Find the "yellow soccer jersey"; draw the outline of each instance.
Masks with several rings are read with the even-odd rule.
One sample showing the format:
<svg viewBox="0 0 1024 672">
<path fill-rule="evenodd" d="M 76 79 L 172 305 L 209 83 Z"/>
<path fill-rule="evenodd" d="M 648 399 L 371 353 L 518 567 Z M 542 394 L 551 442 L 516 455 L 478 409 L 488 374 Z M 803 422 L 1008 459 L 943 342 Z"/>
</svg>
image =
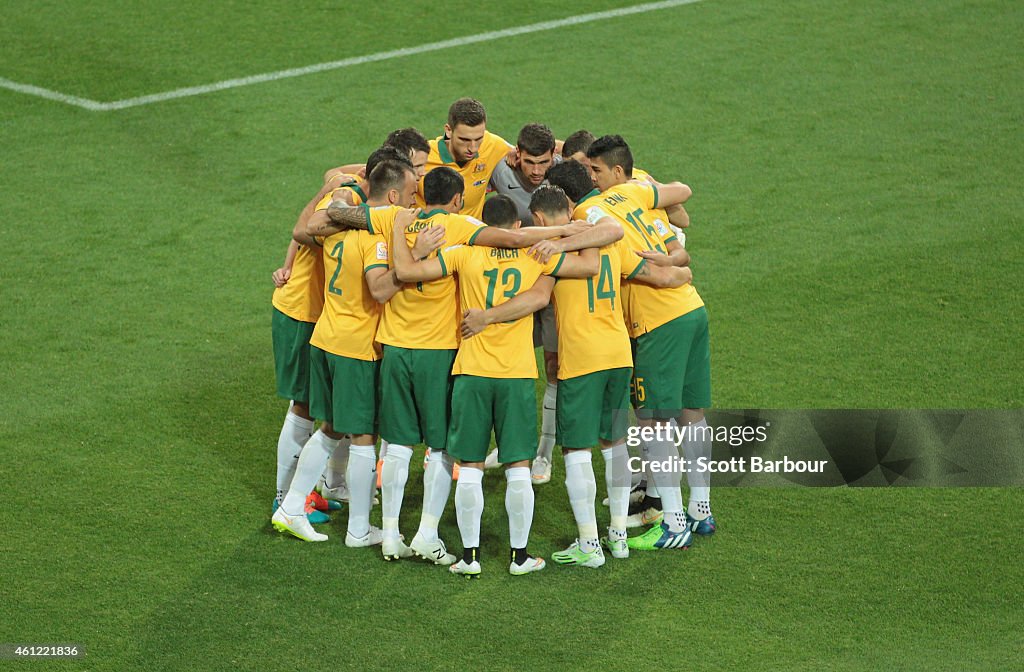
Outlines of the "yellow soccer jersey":
<svg viewBox="0 0 1024 672">
<path fill-rule="evenodd" d="M 595 222 L 604 216 L 610 216 L 622 224 L 625 234 L 623 239 L 632 250 L 655 250 L 665 253 L 665 244 L 676 238 L 666 224 L 651 221 L 650 211 L 657 208 L 657 190 L 652 184 L 624 183 L 601 193 L 595 189 L 578 203 L 574 211 L 574 218 Z M 655 288 L 639 282 L 628 282 L 623 285 L 623 311 L 630 337 L 635 338 L 704 305 L 695 288 L 690 283 L 678 288 Z"/>
<path fill-rule="evenodd" d="M 324 307 L 309 342 L 322 350 L 337 355 L 370 361 L 380 359 L 380 349 L 375 343 L 382 307 L 372 296 L 363 275 L 372 268 L 388 268 L 388 248 L 383 238 L 364 231 L 351 229 L 324 238 L 324 268 L 331 274 L 324 289 Z"/>
<path fill-rule="evenodd" d="M 461 319 L 458 308 L 455 283 L 451 277 L 445 277 L 437 280 L 405 285 L 385 305 L 377 337 L 379 343 L 413 349 L 454 349 L 458 347 L 458 330 Z M 431 226 L 445 226 L 445 239 L 449 245 L 473 244 L 474 237 L 485 227 L 478 219 L 439 210 L 421 213 L 406 229 L 407 244 L 413 244 L 420 231 Z M 395 215 L 400 209 L 395 206 L 368 208 L 370 226 L 373 232 L 382 235 L 387 242 L 392 240 Z"/>
<path fill-rule="evenodd" d="M 635 254 L 623 240 L 600 249 L 600 270 L 596 277 L 581 279 L 559 278 L 553 291 L 558 339 L 558 380 L 565 380 L 597 371 L 633 366 L 629 337 L 624 322 L 619 278 L 631 278 L 647 262 Z"/>
<path fill-rule="evenodd" d="M 458 276 L 459 297 L 463 309 L 477 308 L 485 309 L 504 303 L 518 294 L 531 288 L 540 275 L 553 275 L 564 260 L 564 253 L 551 258 L 546 264 L 542 264 L 522 250 L 458 245 L 447 248 L 438 256 L 447 279 L 453 274 Z M 529 316 L 511 322 L 492 325 L 476 336 L 462 341 L 457 354 L 452 373 L 495 378 L 537 378 L 537 368 L 533 345 L 533 320 Z"/>
<path fill-rule="evenodd" d="M 668 215 L 664 209 L 656 208 L 651 210 L 649 216 L 645 216 L 657 229 L 664 228 L 670 231 Z M 646 181 L 650 178 L 650 174 L 641 169 L 634 167 L 632 171 L 632 178 L 637 180 Z"/>
<path fill-rule="evenodd" d="M 464 203 L 460 214 L 467 215 L 477 218 L 481 217 L 488 183 L 495 167 L 506 157 L 511 146 L 499 136 L 486 131 L 478 155 L 463 166 L 457 164 L 448 149 L 443 135 L 435 139 L 429 141 L 430 149 L 426 166 L 427 172 L 441 166 L 450 167 L 461 174 L 465 183 Z M 417 203 L 423 208 L 423 179 L 418 184 Z"/>
<path fill-rule="evenodd" d="M 273 306 L 286 315 L 296 320 L 311 323 L 316 322 L 320 316 L 324 303 L 324 267 L 319 248 L 300 245 L 293 260 L 291 275 L 288 282 L 284 286 L 275 289 L 272 299 Z"/>
</svg>

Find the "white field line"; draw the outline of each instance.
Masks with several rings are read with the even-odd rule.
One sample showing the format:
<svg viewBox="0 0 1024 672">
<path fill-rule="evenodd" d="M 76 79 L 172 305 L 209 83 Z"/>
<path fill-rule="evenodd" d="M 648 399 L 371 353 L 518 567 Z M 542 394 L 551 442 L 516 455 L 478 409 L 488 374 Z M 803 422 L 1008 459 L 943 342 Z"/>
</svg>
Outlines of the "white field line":
<svg viewBox="0 0 1024 672">
<path fill-rule="evenodd" d="M 374 62 L 415 55 L 510 37 L 675 7 L 695 3 L 701 0 L 663 0 L 621 8 L 591 13 L 466 36 L 399 49 L 296 68 L 232 79 L 205 85 L 182 88 L 164 92 L 108 102 L 101 102 L 69 95 L 35 86 L 16 82 L 0 77 L 0 87 L 80 107 L 92 111 L 107 111 L 123 109 L 235 88 L 300 76 Z"/>
</svg>

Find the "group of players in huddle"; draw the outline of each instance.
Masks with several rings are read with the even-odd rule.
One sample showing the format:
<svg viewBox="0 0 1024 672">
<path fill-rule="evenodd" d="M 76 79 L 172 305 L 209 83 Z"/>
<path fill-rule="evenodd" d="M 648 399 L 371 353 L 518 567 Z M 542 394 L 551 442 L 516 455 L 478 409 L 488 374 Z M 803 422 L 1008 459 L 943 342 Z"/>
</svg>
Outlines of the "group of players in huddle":
<svg viewBox="0 0 1024 672">
<path fill-rule="evenodd" d="M 653 469 L 636 489 L 625 441 L 630 401 L 640 422 L 706 426 L 703 410 L 710 406 L 710 363 L 707 313 L 692 281 L 689 256 L 679 239 L 689 220 L 683 205 L 692 192 L 680 182 L 660 183 L 635 167 L 624 139 L 578 131 L 561 142 L 541 123 L 524 126 L 514 147 L 486 129 L 486 113 L 479 101 L 464 97 L 451 105 L 443 135 L 429 142 L 415 129 L 396 130 L 365 162 L 328 170 L 323 187 L 298 218 L 284 265 L 274 273 L 273 336 L 278 394 L 292 401 L 279 438 L 274 527 L 309 542 L 328 539 L 310 526 L 345 501 L 349 510 L 345 545 L 351 547 L 381 546 L 385 560 L 418 556 L 458 574 L 478 577 L 483 469 L 504 465 L 512 575 L 542 570 L 546 562 L 526 551 L 534 508 L 534 486 L 549 482 L 555 437 L 563 449 L 567 495 L 578 527 L 578 540 L 552 557 L 558 563 L 597 568 L 605 563 L 604 547 L 615 558 L 627 558 L 630 550 L 689 548 L 694 534 L 713 534 L 709 483 L 689 476 L 690 500 L 684 508 L 679 471 Z M 421 524 L 408 547 L 399 532 L 399 518 L 414 445 L 427 445 Z M 598 533 L 592 447 L 599 446 L 604 459 L 610 521 L 606 537 Z M 462 559 L 448 552 L 437 531 L 455 479 L 454 501 L 463 549 Z M 537 439 L 535 339 L 543 344 L 547 379 L 539 446 Z M 711 456 L 708 432 L 689 432 L 682 446 L 688 460 Z M 680 448 L 669 439 L 644 443 L 644 458 L 669 464 Z M 379 487 L 382 528 L 369 524 Z M 627 537 L 627 527 L 652 526 L 639 536 Z M 488 455 L 492 430 L 497 448 Z"/>
</svg>

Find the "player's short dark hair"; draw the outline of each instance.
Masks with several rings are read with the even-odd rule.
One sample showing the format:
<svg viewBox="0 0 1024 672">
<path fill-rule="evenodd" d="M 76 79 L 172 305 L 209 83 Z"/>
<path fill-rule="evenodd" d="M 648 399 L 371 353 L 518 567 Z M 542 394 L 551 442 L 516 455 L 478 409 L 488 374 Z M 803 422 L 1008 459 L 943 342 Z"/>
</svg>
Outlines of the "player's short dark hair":
<svg viewBox="0 0 1024 672">
<path fill-rule="evenodd" d="M 517 140 L 517 146 L 520 151 L 535 156 L 540 156 L 555 149 L 555 137 L 552 131 L 545 125 L 537 123 L 526 124 L 520 131 Z"/>
<path fill-rule="evenodd" d="M 482 104 L 478 101 L 472 98 L 460 98 L 451 105 L 448 112 L 448 125 L 453 129 L 459 124 L 472 127 L 477 126 L 486 122 L 486 113 Z"/>
<path fill-rule="evenodd" d="M 565 213 L 569 208 L 569 202 L 566 194 L 562 188 L 553 184 L 544 184 L 539 187 L 533 192 L 529 206 L 531 213 L 541 212 L 547 215 L 554 215 Z"/>
<path fill-rule="evenodd" d="M 584 165 L 574 160 L 567 160 L 551 167 L 546 174 L 546 178 L 549 183 L 560 188 L 568 198 L 577 203 L 594 188 L 590 173 Z"/>
<path fill-rule="evenodd" d="M 586 154 L 591 145 L 596 139 L 594 135 L 585 129 L 581 129 L 569 135 L 563 142 L 562 157 L 569 158 L 578 152 L 582 152 Z"/>
<path fill-rule="evenodd" d="M 605 135 L 593 142 L 586 153 L 589 159 L 599 158 L 611 168 L 617 165 L 622 166 L 626 176 L 631 178 L 633 167 L 633 157 L 629 146 L 620 135 Z"/>
<path fill-rule="evenodd" d="M 502 228 L 511 228 L 519 218 L 517 207 L 512 199 L 504 195 L 496 195 L 486 200 L 482 212 L 482 219 L 485 224 Z"/>
<path fill-rule="evenodd" d="M 423 192 L 424 200 L 427 205 L 441 205 L 449 203 L 455 195 L 464 193 L 464 179 L 458 172 L 447 166 L 442 166 L 429 171 L 424 178 L 423 185 Z"/>
<path fill-rule="evenodd" d="M 404 187 L 407 175 L 414 172 L 408 161 L 385 160 L 377 163 L 368 176 L 369 186 L 369 197 L 377 199 L 386 197 L 387 193 L 393 189 L 401 191 Z"/>
<path fill-rule="evenodd" d="M 430 147 L 428 142 L 424 135 L 415 128 L 411 127 L 392 131 L 384 141 L 384 145 L 391 146 L 403 151 L 407 156 L 411 156 L 413 152 L 418 151 L 429 153 Z"/>
<path fill-rule="evenodd" d="M 406 164 L 412 169 L 412 164 L 408 153 L 389 145 L 385 145 L 373 151 L 366 161 L 365 170 L 365 175 L 368 177 L 379 164 L 384 161 L 396 161 Z"/>
</svg>

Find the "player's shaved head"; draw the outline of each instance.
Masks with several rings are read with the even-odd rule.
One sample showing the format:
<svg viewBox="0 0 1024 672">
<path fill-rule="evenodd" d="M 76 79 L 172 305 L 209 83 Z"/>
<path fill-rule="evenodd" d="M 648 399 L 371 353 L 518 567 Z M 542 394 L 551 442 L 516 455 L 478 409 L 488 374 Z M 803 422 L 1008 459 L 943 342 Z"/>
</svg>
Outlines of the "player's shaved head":
<svg viewBox="0 0 1024 672">
<path fill-rule="evenodd" d="M 404 161 L 394 160 L 385 160 L 378 162 L 369 175 L 369 199 L 386 199 L 388 193 L 393 190 L 400 192 L 405 188 L 407 179 L 415 179 L 415 172 L 406 158 Z"/>
<path fill-rule="evenodd" d="M 392 146 L 384 145 L 376 150 L 368 157 L 365 167 L 365 175 L 370 176 L 378 165 L 385 161 L 396 161 L 407 165 L 411 169 L 413 166 L 408 154 Z"/>
<path fill-rule="evenodd" d="M 502 228 L 512 228 L 518 219 L 518 213 L 516 205 L 512 199 L 504 195 L 497 195 L 487 200 L 484 205 L 482 213 L 482 219 L 486 225 Z"/>
<path fill-rule="evenodd" d="M 425 175 L 423 182 L 423 195 L 426 205 L 430 206 L 445 205 L 451 202 L 456 195 L 464 193 L 464 180 L 458 172 L 447 166 L 443 166 L 434 169 Z"/>
<path fill-rule="evenodd" d="M 411 156 L 413 152 L 424 152 L 429 153 L 430 147 L 428 142 L 424 135 L 415 128 L 411 127 L 392 131 L 384 141 L 384 145 L 392 146 L 406 153 L 407 156 Z"/>
<path fill-rule="evenodd" d="M 595 140 L 590 146 L 586 153 L 589 159 L 599 158 L 609 168 L 621 166 L 627 178 L 632 177 L 633 163 L 633 157 L 629 146 L 620 135 L 606 135 Z"/>
<path fill-rule="evenodd" d="M 594 189 L 593 181 L 587 168 L 577 161 L 567 160 L 553 166 L 548 170 L 546 178 L 549 183 L 560 188 L 568 198 L 577 203 L 585 196 Z M 534 205 L 531 200 L 531 211 Z"/>
<path fill-rule="evenodd" d="M 472 98 L 460 98 L 451 105 L 448 112 L 448 125 L 453 129 L 458 125 L 463 125 L 473 127 L 486 123 L 486 113 L 483 105 L 478 101 Z"/>
<path fill-rule="evenodd" d="M 552 131 L 545 125 L 537 123 L 526 124 L 520 131 L 517 140 L 517 146 L 520 151 L 535 156 L 541 156 L 554 151 L 555 145 L 555 137 Z"/>
<path fill-rule="evenodd" d="M 553 218 L 558 215 L 565 213 L 570 209 L 569 201 L 565 192 L 562 188 L 553 184 L 549 184 L 541 186 L 533 192 L 529 206 L 531 213 L 542 213 L 547 216 Z"/>
<path fill-rule="evenodd" d="M 586 154 L 591 145 L 596 139 L 594 135 L 584 128 L 569 135 L 564 141 L 562 149 L 562 156 L 567 159 L 573 158 L 574 155 L 578 153 Z"/>
</svg>

